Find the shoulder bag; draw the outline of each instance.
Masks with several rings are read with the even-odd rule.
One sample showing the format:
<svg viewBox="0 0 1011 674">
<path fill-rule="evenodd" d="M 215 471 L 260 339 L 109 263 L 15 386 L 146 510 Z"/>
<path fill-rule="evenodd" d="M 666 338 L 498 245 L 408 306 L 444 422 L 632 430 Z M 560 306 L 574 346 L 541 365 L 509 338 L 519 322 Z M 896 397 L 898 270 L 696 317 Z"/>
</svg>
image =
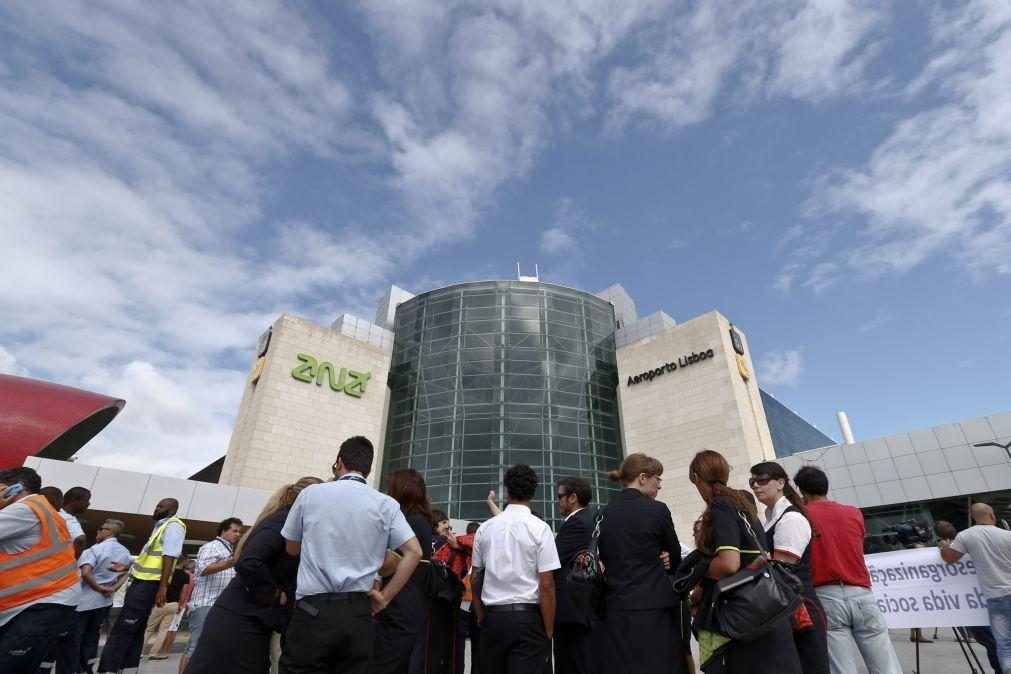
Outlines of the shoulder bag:
<svg viewBox="0 0 1011 674">
<path fill-rule="evenodd" d="M 766 634 L 782 620 L 787 620 L 802 604 L 802 583 L 786 565 L 771 558 L 764 550 L 752 528 L 749 519 L 744 513 L 738 512 L 760 556 L 736 573 L 716 583 L 710 608 L 710 629 L 735 640 L 752 641 Z"/>
<path fill-rule="evenodd" d="M 603 514 L 603 510 L 599 510 L 595 518 L 595 526 L 588 548 L 577 553 L 570 563 L 566 579 L 567 588 L 573 604 L 580 614 L 592 621 L 603 620 L 605 603 L 606 581 L 598 553 L 598 542 Z"/>
</svg>

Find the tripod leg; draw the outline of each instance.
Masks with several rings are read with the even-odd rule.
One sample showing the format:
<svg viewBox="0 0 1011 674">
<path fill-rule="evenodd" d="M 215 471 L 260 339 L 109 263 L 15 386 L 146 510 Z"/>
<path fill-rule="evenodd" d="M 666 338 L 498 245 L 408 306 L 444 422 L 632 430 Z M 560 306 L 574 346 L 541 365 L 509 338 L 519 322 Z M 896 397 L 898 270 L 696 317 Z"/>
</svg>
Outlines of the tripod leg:
<svg viewBox="0 0 1011 674">
<path fill-rule="evenodd" d="M 963 639 L 957 628 L 952 627 L 953 631 L 959 644 L 970 670 L 971 674 L 980 674 L 984 671 L 978 657 L 971 648 L 967 638 Z M 978 671 L 971 660 L 975 660 L 975 664 L 980 668 Z"/>
</svg>

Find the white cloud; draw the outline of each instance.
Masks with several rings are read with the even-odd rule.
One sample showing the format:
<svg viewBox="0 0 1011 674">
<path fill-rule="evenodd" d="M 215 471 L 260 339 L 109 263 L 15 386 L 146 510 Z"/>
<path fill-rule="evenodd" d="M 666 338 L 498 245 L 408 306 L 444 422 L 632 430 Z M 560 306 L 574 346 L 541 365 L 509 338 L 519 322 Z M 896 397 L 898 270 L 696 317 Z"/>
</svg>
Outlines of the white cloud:
<svg viewBox="0 0 1011 674">
<path fill-rule="evenodd" d="M 848 170 L 831 172 L 819 177 L 809 207 L 814 222 L 809 227 L 809 236 L 824 237 L 825 222 L 838 221 L 831 231 L 837 238 L 832 257 L 840 261 L 826 275 L 824 266 L 813 266 L 812 286 L 844 276 L 873 276 L 890 273 L 901 274 L 938 256 L 950 257 L 961 269 L 978 278 L 1011 273 L 1011 59 L 1011 7 L 1008 3 L 977 1 L 947 12 L 938 9 L 933 19 L 934 47 L 931 60 L 907 90 L 910 96 L 923 98 L 930 106 L 900 120 L 864 164 Z M 843 234 L 856 237 L 839 240 Z"/>
<path fill-rule="evenodd" d="M 34 375 L 128 399 L 124 414 L 82 452 L 83 460 L 185 475 L 225 452 L 245 373 L 227 366 L 245 358 L 256 336 L 282 310 L 312 311 L 319 288 L 346 287 L 349 295 L 368 287 L 378 296 L 378 279 L 393 265 L 378 231 L 367 237 L 343 222 L 264 226 L 262 208 L 270 186 L 264 170 L 298 152 L 327 160 L 358 155 L 368 136 L 350 126 L 351 98 L 347 86 L 331 73 L 319 32 L 300 13 L 288 9 L 179 3 L 144 9 L 98 3 L 79 5 L 37 3 L 0 8 L 5 66 L 0 73 L 0 286 L 18 291 L 0 294 L 0 311 L 12 318 L 0 328 L 0 337 Z"/>
<path fill-rule="evenodd" d="M 609 119 L 613 128 L 640 121 L 673 132 L 707 119 L 724 93 L 731 105 L 742 105 L 754 98 L 786 97 L 816 103 L 835 96 L 854 94 L 867 89 L 865 68 L 877 53 L 872 35 L 884 25 L 887 17 L 876 5 L 865 0 L 791 0 L 773 3 L 746 0 L 734 3 L 700 3 L 686 5 L 686 12 L 669 11 L 670 20 L 656 22 L 639 36 L 640 58 L 632 64 L 617 67 L 611 72 L 608 92 L 614 104 Z"/>
<path fill-rule="evenodd" d="M 795 349 L 769 352 L 762 357 L 757 367 L 759 378 L 763 385 L 795 387 L 799 385 L 803 370 L 803 346 Z"/>
<path fill-rule="evenodd" d="M 2 345 L 0 345 L 0 374 L 4 374 L 22 376 L 28 376 L 28 370 L 19 364 L 16 356 L 9 351 Z"/>
<path fill-rule="evenodd" d="M 560 227 L 552 227 L 543 231 L 541 237 L 541 250 L 546 253 L 554 255 L 564 254 L 572 251 L 577 248 L 577 242 L 570 234 Z"/>
</svg>

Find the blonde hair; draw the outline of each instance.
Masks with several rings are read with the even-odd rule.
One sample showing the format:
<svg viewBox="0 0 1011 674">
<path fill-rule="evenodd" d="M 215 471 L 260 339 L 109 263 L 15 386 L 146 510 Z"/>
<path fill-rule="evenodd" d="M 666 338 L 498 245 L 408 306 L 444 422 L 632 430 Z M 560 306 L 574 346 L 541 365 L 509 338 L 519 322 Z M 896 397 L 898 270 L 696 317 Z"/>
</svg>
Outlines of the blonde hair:
<svg viewBox="0 0 1011 674">
<path fill-rule="evenodd" d="M 610 480 L 626 485 L 631 484 L 641 473 L 650 476 L 661 476 L 664 469 L 662 463 L 658 460 L 641 453 L 633 453 L 624 459 L 619 469 L 609 471 L 608 476 Z"/>
<path fill-rule="evenodd" d="M 299 493 L 306 487 L 324 482 L 320 479 L 312 476 L 306 476 L 294 483 L 282 486 L 270 497 L 254 523 L 245 533 L 235 549 L 234 556 L 237 560 L 251 534 L 266 518 L 283 509 L 291 507 Z"/>
</svg>

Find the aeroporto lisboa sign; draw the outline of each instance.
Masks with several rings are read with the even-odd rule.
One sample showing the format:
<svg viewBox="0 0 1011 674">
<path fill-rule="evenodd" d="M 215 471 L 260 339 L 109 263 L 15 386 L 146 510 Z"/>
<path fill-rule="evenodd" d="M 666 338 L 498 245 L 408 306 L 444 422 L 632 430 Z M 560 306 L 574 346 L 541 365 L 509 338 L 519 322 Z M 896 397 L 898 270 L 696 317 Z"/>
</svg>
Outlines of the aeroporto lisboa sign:
<svg viewBox="0 0 1011 674">
<path fill-rule="evenodd" d="M 714 353 L 713 349 L 706 349 L 697 353 L 693 352 L 689 355 L 681 356 L 674 362 L 670 362 L 640 374 L 628 377 L 627 386 L 630 386 L 651 380 L 668 372 L 673 372 L 680 368 L 684 368 L 688 366 L 714 357 Z"/>
<path fill-rule="evenodd" d="M 319 362 L 314 357 L 300 353 L 296 357 L 302 362 L 291 371 L 292 378 L 308 383 L 315 381 L 317 386 L 321 386 L 326 381 L 331 389 L 336 392 L 341 391 L 354 397 L 360 398 L 365 392 L 366 383 L 371 378 L 371 373 L 362 373 L 342 367 L 338 370 L 334 365 L 328 362 Z"/>
</svg>

